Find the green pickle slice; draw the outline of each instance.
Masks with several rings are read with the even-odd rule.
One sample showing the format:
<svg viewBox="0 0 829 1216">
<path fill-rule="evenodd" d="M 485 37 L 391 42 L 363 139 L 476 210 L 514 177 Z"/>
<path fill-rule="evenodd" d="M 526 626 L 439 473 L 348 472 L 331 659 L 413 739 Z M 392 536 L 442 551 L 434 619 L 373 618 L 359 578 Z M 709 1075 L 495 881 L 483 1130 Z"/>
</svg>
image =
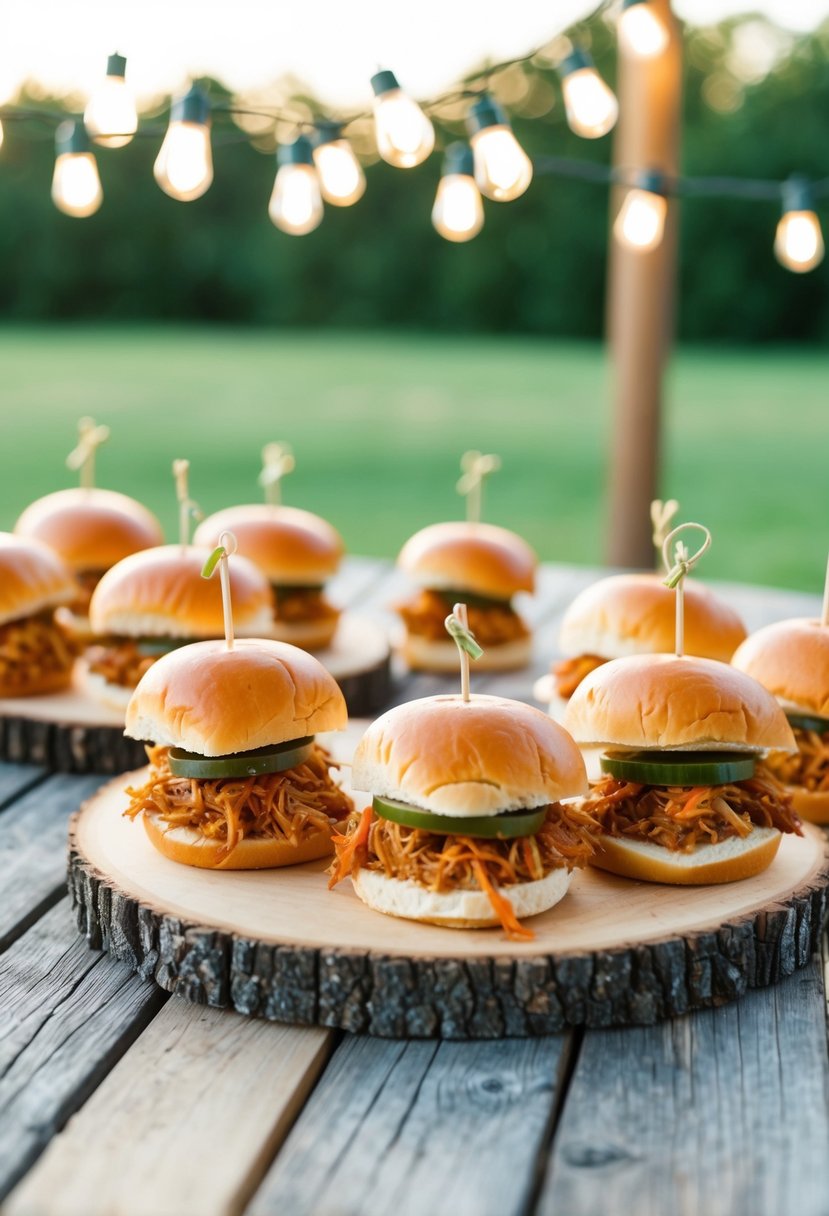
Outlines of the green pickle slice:
<svg viewBox="0 0 829 1216">
<path fill-rule="evenodd" d="M 643 751 L 631 753 L 603 754 L 600 762 L 602 771 L 620 779 L 657 786 L 684 786 L 719 785 L 747 780 L 754 775 L 757 759 L 755 754 L 719 752 Z"/>
<path fill-rule="evenodd" d="M 472 837 L 503 839 L 535 835 L 543 825 L 547 810 L 546 806 L 536 809 L 507 812 L 492 816 L 459 817 L 436 814 L 393 799 L 375 796 L 373 800 L 373 809 L 381 817 L 404 826 L 421 829 L 437 834 L 474 836 Z"/>
<path fill-rule="evenodd" d="M 816 715 L 809 715 L 797 713 L 787 713 L 787 717 L 792 727 L 796 727 L 808 731 L 814 731 L 821 734 L 829 732 L 829 720 Z"/>
<path fill-rule="evenodd" d="M 228 777 L 246 777 L 288 770 L 304 762 L 309 756 L 313 747 L 314 735 L 240 753 L 211 757 L 207 757 L 178 748 L 171 748 L 169 752 L 169 764 L 171 772 L 177 776 L 200 779 L 214 779 Z"/>
</svg>

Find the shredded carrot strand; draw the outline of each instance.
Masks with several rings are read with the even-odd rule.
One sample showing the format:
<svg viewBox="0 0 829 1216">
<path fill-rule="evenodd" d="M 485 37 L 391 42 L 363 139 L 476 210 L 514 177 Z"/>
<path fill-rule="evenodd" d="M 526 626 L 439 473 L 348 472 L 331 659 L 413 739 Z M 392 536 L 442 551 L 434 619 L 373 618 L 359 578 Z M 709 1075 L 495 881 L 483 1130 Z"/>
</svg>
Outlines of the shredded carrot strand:
<svg viewBox="0 0 829 1216">
<path fill-rule="evenodd" d="M 332 839 L 335 849 L 335 861 L 332 866 L 331 875 L 328 886 L 330 890 L 343 879 L 351 875 L 355 867 L 359 865 L 359 852 L 367 847 L 374 814 L 372 806 L 368 806 L 363 810 L 357 831 L 352 835 L 333 834 Z"/>
<path fill-rule="evenodd" d="M 472 863 L 475 874 L 481 889 L 486 895 L 507 936 L 512 940 L 520 941 L 533 940 L 535 936 L 533 931 L 520 923 L 510 900 L 503 895 L 490 881 L 485 867 L 477 860 Z"/>
</svg>

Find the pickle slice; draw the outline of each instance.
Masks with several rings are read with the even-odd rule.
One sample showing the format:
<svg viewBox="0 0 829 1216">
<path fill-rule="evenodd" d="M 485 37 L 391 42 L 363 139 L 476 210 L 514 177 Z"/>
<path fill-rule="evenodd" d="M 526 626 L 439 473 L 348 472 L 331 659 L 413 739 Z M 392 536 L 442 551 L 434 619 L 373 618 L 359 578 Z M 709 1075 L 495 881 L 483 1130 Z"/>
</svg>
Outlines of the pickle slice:
<svg viewBox="0 0 829 1216">
<path fill-rule="evenodd" d="M 177 776 L 200 779 L 215 779 L 229 777 L 245 777 L 288 770 L 304 762 L 312 751 L 314 737 L 310 736 L 245 752 L 213 757 L 207 757 L 178 748 L 170 748 L 168 760 L 171 772 Z"/>
<path fill-rule="evenodd" d="M 407 827 L 416 828 L 442 835 L 460 835 L 484 838 L 502 839 L 531 836 L 539 831 L 545 820 L 547 807 L 509 812 L 491 816 L 456 817 L 436 814 L 397 800 L 375 796 L 373 802 L 374 811 L 381 817 Z"/>
<path fill-rule="evenodd" d="M 160 656 L 182 647 L 187 643 L 187 639 L 176 639 L 163 637 L 155 638 L 141 638 L 137 640 L 136 647 L 139 653 L 148 657 Z"/>
<path fill-rule="evenodd" d="M 600 761 L 602 771 L 620 779 L 656 786 L 684 786 L 719 785 L 746 780 L 754 775 L 757 759 L 754 754 L 719 752 L 644 751 L 626 754 L 605 754 Z"/>
<path fill-rule="evenodd" d="M 808 715 L 797 713 L 787 713 L 787 717 L 792 727 L 823 734 L 829 731 L 829 720 L 816 715 Z"/>
</svg>

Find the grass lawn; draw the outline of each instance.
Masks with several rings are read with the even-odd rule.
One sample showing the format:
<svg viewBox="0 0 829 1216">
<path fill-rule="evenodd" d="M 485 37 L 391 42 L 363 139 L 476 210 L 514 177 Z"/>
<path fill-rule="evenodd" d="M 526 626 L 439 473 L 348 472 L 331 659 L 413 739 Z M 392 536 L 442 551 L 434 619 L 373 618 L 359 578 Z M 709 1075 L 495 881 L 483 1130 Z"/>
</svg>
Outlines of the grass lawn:
<svg viewBox="0 0 829 1216">
<path fill-rule="evenodd" d="M 87 413 L 112 426 L 112 440 L 99 456 L 99 482 L 145 499 L 172 534 L 176 512 L 169 464 L 177 455 L 191 458 L 191 491 L 207 511 L 238 501 L 256 500 L 260 447 L 271 438 L 292 443 L 299 467 L 286 484 L 286 501 L 324 513 L 340 528 L 351 551 L 392 555 L 410 533 L 429 521 L 459 516 L 454 488 L 461 451 L 473 447 L 502 454 L 504 469 L 486 488 L 485 516 L 522 532 L 545 558 L 585 563 L 602 561 L 608 443 L 608 366 L 600 346 L 532 340 L 183 329 L 8 328 L 0 332 L 4 442 L 0 451 L 0 526 L 9 527 L 29 499 L 72 482 L 63 460 L 74 441 L 76 418 Z M 665 429 L 663 493 L 679 498 L 684 516 L 710 525 L 715 542 L 700 574 L 820 591 L 829 535 L 829 381 L 824 353 L 761 349 L 746 352 L 683 350 L 673 364 Z"/>
</svg>

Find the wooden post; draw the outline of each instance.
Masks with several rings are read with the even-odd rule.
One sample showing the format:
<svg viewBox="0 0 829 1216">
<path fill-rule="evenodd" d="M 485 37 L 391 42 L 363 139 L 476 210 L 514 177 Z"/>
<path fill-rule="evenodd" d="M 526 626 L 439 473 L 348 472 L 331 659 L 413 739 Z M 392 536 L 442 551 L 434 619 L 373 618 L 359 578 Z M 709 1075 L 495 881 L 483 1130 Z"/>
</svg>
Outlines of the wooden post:
<svg viewBox="0 0 829 1216">
<path fill-rule="evenodd" d="M 622 187 L 612 191 L 607 324 L 614 380 L 612 433 L 609 455 L 609 518 L 607 560 L 614 566 L 653 567 L 649 502 L 659 494 L 660 425 L 663 377 L 673 333 L 676 272 L 677 202 L 670 201 L 664 239 L 654 251 L 643 253 L 623 247 L 612 235 L 612 222 L 625 195 Z M 654 59 L 641 59 L 620 53 L 618 75 L 620 115 L 614 138 L 614 165 L 620 169 L 658 169 L 673 177 L 679 167 L 682 54 L 681 32 L 668 0 L 648 0 L 670 32 L 666 50 Z"/>
</svg>

